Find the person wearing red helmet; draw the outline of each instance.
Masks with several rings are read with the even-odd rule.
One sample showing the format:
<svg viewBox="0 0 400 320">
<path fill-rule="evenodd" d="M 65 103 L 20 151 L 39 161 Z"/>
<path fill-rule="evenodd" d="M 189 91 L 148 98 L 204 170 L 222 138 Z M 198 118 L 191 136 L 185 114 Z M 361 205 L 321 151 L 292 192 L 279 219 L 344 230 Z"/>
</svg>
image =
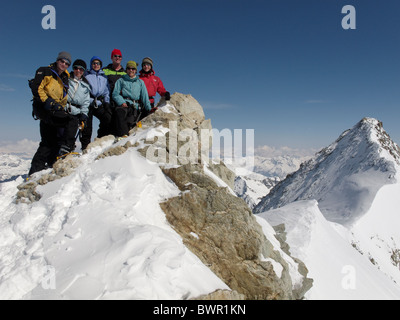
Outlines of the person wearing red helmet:
<svg viewBox="0 0 400 320">
<path fill-rule="evenodd" d="M 108 79 L 109 84 L 110 88 L 110 94 L 112 94 L 116 81 L 124 75 L 127 73 L 125 71 L 121 64 L 122 62 L 122 54 L 120 50 L 118 49 L 114 49 L 111 54 L 112 63 L 107 66 L 103 69 L 105 75 Z"/>
</svg>

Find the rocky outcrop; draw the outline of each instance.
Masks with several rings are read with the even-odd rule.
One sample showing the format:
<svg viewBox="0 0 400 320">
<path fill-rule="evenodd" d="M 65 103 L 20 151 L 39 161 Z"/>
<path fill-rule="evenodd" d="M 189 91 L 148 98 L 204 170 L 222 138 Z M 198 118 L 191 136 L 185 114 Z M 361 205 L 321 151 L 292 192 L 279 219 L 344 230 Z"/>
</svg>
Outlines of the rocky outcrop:
<svg viewBox="0 0 400 320">
<path fill-rule="evenodd" d="M 215 300 L 244 300 L 244 295 L 240 294 L 239 293 L 235 291 L 223 290 L 217 290 L 213 292 L 206 295 L 203 295 L 198 297 L 192 300 L 202 300 L 206 301 Z"/>
<path fill-rule="evenodd" d="M 37 185 L 44 185 L 48 183 L 70 175 L 80 164 L 79 158 L 76 158 L 71 155 L 63 159 L 58 160 L 53 166 L 52 172 L 42 174 L 39 178 L 31 181 L 30 180 L 18 186 L 18 192 L 16 198 L 16 203 L 29 203 L 34 202 L 40 200 L 41 196 L 36 190 Z"/>
<path fill-rule="evenodd" d="M 165 174 L 176 183 L 182 192 L 181 196 L 173 198 L 161 203 L 161 207 L 166 214 L 168 221 L 181 236 L 186 246 L 193 252 L 232 289 L 244 295 L 246 299 L 295 299 L 302 298 L 294 292 L 287 262 L 282 257 L 279 252 L 274 250 L 273 246 L 266 238 L 260 226 L 243 200 L 235 196 L 226 188 L 218 187 L 214 180 L 205 174 L 202 167 L 198 165 L 186 165 L 178 168 L 164 169 Z M 283 269 L 279 276 L 274 268 L 273 263 L 281 265 Z"/>
<path fill-rule="evenodd" d="M 206 133 L 211 129 L 211 122 L 205 119 L 202 108 L 194 98 L 189 95 L 174 94 L 171 100 L 172 106 L 163 108 L 143 121 L 141 129 L 136 129 L 136 134 L 147 127 L 161 127 L 170 129 L 164 136 L 159 136 L 152 144 L 147 142 L 138 150 L 147 158 L 152 154 L 156 154 L 156 149 L 166 152 L 164 157 L 155 157 L 155 161 L 162 164 L 162 170 L 182 191 L 180 196 L 170 199 L 160 205 L 166 215 L 168 221 L 181 236 L 186 246 L 193 252 L 232 289 L 247 299 L 301 299 L 303 295 L 310 287 L 311 279 L 306 279 L 307 269 L 303 270 L 304 282 L 294 290 L 287 263 L 266 238 L 260 226 L 245 202 L 233 194 L 235 175 L 222 163 L 213 163 L 208 160 L 208 153 L 211 146 L 211 135 Z M 188 160 L 188 155 L 176 151 L 175 147 L 193 151 Z M 225 186 L 218 185 L 212 177 L 212 173 L 225 182 Z M 176 144 L 170 140 L 180 136 L 183 132 L 188 139 L 178 139 Z M 281 265 L 282 271 L 278 276 L 273 264 Z"/>
</svg>

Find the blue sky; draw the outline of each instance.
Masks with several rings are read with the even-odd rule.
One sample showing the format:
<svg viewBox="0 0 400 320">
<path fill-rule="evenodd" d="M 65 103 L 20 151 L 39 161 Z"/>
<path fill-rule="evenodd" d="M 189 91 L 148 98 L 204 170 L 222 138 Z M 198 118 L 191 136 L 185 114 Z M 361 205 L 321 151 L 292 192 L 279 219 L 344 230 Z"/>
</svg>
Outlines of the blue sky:
<svg viewBox="0 0 400 320">
<path fill-rule="evenodd" d="M 112 48 L 122 49 L 124 66 L 128 60 L 140 61 L 147 56 L 153 57 L 156 74 L 160 76 L 167 90 L 193 95 L 205 109 L 206 117 L 212 119 L 213 127 L 220 129 L 255 129 L 255 146 L 267 145 L 276 147 L 287 146 L 291 148 L 322 148 L 332 142 L 345 130 L 350 128 L 365 116 L 379 119 L 394 140 L 400 144 L 400 38 L 400 2 L 396 0 L 300 0 L 167 0 L 125 1 L 21 1 L 3 1 L 0 6 L 0 134 L 0 141 L 16 141 L 25 138 L 39 142 L 39 124 L 31 118 L 31 94 L 26 80 L 34 76 L 35 70 L 54 61 L 59 51 L 69 51 L 74 59 L 80 58 L 88 62 L 93 55 L 99 55 L 108 65 Z M 49 4 L 56 8 L 56 30 L 44 30 L 41 25 L 43 17 L 42 7 Z M 352 4 L 356 10 L 356 30 L 342 29 L 342 7 Z"/>
</svg>

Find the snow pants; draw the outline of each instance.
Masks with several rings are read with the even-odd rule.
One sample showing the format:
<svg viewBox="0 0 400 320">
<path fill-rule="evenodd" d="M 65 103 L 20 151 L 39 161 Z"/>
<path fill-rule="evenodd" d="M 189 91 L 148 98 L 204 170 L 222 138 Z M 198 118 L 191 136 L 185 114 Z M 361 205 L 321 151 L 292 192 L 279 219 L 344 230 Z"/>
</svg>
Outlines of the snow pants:
<svg viewBox="0 0 400 320">
<path fill-rule="evenodd" d="M 67 146 L 71 151 L 75 149 L 75 142 L 77 130 L 79 125 L 78 118 L 63 111 L 48 111 L 43 108 L 43 105 L 38 104 L 34 105 L 34 113 L 40 120 L 40 129 L 41 141 L 37 150 L 32 160 L 29 175 L 39 171 L 43 170 L 52 166 L 56 160 L 59 150 L 62 145 Z"/>
<path fill-rule="evenodd" d="M 138 110 L 132 106 L 125 107 L 119 106 L 115 108 L 115 135 L 119 137 L 121 137 L 129 134 L 129 130 L 133 128 L 136 124 L 140 115 Z"/>
</svg>

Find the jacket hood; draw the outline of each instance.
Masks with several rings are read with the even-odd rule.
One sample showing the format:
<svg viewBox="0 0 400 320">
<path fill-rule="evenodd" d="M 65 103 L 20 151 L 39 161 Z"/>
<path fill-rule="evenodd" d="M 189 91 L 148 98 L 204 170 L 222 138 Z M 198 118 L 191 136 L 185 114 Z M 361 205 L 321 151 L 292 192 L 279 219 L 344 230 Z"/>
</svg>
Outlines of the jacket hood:
<svg viewBox="0 0 400 320">
<path fill-rule="evenodd" d="M 50 69 L 51 69 L 57 74 L 58 74 L 57 71 L 57 66 L 55 61 L 54 63 L 53 63 L 49 65 Z M 70 77 L 70 72 L 69 74 L 68 70 L 65 70 L 61 75 L 65 74 L 68 77 Z"/>
<path fill-rule="evenodd" d="M 101 63 L 101 69 L 103 66 L 103 62 L 101 58 L 97 56 L 93 56 L 90 61 L 90 70 L 92 70 L 92 64 L 94 60 L 99 60 Z"/>
<path fill-rule="evenodd" d="M 85 83 L 90 86 L 90 84 L 84 75 L 83 77 L 82 75 L 81 81 Z M 72 70 L 70 78 L 72 80 L 76 79 L 75 78 L 74 73 Z"/>
<path fill-rule="evenodd" d="M 105 76 L 105 74 L 103 70 L 101 69 L 98 71 L 96 71 L 92 69 L 88 71 L 87 70 L 87 75 L 92 74 L 96 74 Z"/>
<path fill-rule="evenodd" d="M 129 75 L 126 74 L 122 76 L 123 80 L 126 81 L 134 82 L 138 80 L 139 80 L 139 79 L 138 75 L 135 75 L 135 77 L 131 79 L 129 76 Z"/>
<path fill-rule="evenodd" d="M 152 69 L 147 73 L 143 71 L 145 70 L 140 70 L 140 76 L 148 76 L 155 75 L 155 73 L 153 69 Z"/>
</svg>

